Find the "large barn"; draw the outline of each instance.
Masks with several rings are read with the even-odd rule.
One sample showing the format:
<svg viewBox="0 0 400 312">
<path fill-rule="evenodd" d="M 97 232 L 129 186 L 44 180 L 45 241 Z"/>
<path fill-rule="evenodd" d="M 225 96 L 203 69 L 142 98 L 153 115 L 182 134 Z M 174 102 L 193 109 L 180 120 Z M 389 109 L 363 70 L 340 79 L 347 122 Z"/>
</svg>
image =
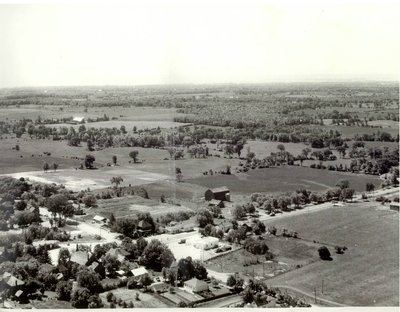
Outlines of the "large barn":
<svg viewBox="0 0 400 312">
<path fill-rule="evenodd" d="M 223 186 L 221 187 L 212 189 L 208 189 L 205 193 L 205 200 L 209 201 L 213 199 L 225 201 L 230 201 L 230 193 L 229 189 L 225 186 Z"/>
</svg>

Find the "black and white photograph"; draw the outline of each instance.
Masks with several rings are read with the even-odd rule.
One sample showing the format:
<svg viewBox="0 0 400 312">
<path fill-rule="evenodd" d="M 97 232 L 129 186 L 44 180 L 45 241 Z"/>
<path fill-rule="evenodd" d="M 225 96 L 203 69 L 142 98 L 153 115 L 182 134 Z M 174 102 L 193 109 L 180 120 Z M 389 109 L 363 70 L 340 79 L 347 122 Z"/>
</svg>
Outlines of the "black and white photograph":
<svg viewBox="0 0 400 312">
<path fill-rule="evenodd" d="M 369 307 L 385 311 L 399 311 L 399 137 L 400 1 L 322 0 L 245 0 L 20 1 L 0 1 L 0 309 L 169 309 L 190 308 L 219 310 L 257 308 L 353 311 Z"/>
</svg>

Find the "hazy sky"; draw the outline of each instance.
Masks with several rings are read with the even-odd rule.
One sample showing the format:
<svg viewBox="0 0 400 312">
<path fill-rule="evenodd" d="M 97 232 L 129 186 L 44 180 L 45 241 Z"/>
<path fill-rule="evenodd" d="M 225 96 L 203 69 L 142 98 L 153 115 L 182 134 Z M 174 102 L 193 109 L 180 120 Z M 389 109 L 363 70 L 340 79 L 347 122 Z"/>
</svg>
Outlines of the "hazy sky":
<svg viewBox="0 0 400 312">
<path fill-rule="evenodd" d="M 399 1 L 326 1 L 322 4 L 309 1 L 175 1 L 166 0 L 162 1 L 137 1 L 110 3 L 81 2 L 46 4 L 0 4 L 0 87 L 60 85 L 125 85 L 179 83 L 224 83 L 289 81 L 346 80 L 399 80 L 400 35 L 399 31 L 400 11 Z"/>
</svg>

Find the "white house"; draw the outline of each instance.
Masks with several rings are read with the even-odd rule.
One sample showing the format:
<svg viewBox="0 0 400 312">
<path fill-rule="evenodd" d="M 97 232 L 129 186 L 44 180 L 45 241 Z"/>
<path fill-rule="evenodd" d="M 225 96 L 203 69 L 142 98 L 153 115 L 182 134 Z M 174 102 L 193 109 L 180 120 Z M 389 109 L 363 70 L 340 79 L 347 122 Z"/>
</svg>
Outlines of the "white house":
<svg viewBox="0 0 400 312">
<path fill-rule="evenodd" d="M 140 268 L 133 269 L 130 271 L 132 275 L 132 276 L 136 277 L 140 277 L 144 275 L 149 274 L 149 272 L 144 268 L 146 267 L 138 267 Z"/>
<path fill-rule="evenodd" d="M 93 217 L 93 221 L 99 223 L 105 223 L 107 220 L 107 218 L 97 215 Z"/>
</svg>

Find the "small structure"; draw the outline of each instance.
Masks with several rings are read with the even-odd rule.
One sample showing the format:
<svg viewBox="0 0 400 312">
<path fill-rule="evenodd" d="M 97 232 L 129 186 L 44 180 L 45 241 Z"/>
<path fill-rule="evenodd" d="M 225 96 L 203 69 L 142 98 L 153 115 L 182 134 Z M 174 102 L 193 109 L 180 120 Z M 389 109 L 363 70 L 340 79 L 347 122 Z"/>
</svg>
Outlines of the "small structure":
<svg viewBox="0 0 400 312">
<path fill-rule="evenodd" d="M 97 223 L 103 224 L 107 222 L 107 218 L 97 215 L 93 217 L 93 221 Z"/>
<path fill-rule="evenodd" d="M 133 269 L 130 271 L 130 275 L 132 275 L 134 277 L 139 277 L 143 276 L 147 274 L 148 276 L 149 272 L 144 268 L 146 267 L 138 267 L 140 268 Z"/>
<path fill-rule="evenodd" d="M 145 234 L 151 232 L 152 228 L 152 225 L 147 222 L 148 221 L 142 220 L 140 222 L 139 220 L 137 227 L 139 232 L 143 234 Z"/>
<path fill-rule="evenodd" d="M 224 208 L 224 204 L 223 200 L 211 199 L 208 204 L 209 207 L 215 207 Z"/>
<path fill-rule="evenodd" d="M 399 212 L 400 204 L 400 203 L 396 202 L 391 202 L 389 208 L 390 206 L 390 210 L 393 210 Z"/>
<path fill-rule="evenodd" d="M 75 124 L 85 123 L 85 118 L 81 116 L 75 116 L 74 118 L 73 116 L 72 123 Z"/>
<path fill-rule="evenodd" d="M 45 246 L 49 249 L 54 249 L 60 247 L 57 245 L 61 242 L 58 240 L 38 240 L 40 241 L 36 241 L 32 242 L 32 245 L 37 248 L 37 247 L 41 246 Z"/>
<path fill-rule="evenodd" d="M 219 239 L 215 237 L 195 237 L 187 240 L 186 239 L 186 244 L 202 250 L 206 250 L 218 247 L 219 243 Z"/>
<path fill-rule="evenodd" d="M 155 293 L 162 293 L 168 291 L 169 287 L 171 286 L 166 283 L 162 282 L 155 282 L 150 285 L 151 292 L 152 290 Z"/>
<path fill-rule="evenodd" d="M 184 282 L 184 289 L 192 293 L 196 293 L 209 290 L 208 289 L 208 284 L 205 282 L 196 278 L 193 278 L 189 280 Z"/>
<path fill-rule="evenodd" d="M 212 189 L 208 189 L 205 193 L 205 200 L 208 201 L 212 200 L 213 199 L 224 201 L 230 201 L 230 193 L 229 189 L 225 186 L 223 186 L 221 187 Z"/>
</svg>

